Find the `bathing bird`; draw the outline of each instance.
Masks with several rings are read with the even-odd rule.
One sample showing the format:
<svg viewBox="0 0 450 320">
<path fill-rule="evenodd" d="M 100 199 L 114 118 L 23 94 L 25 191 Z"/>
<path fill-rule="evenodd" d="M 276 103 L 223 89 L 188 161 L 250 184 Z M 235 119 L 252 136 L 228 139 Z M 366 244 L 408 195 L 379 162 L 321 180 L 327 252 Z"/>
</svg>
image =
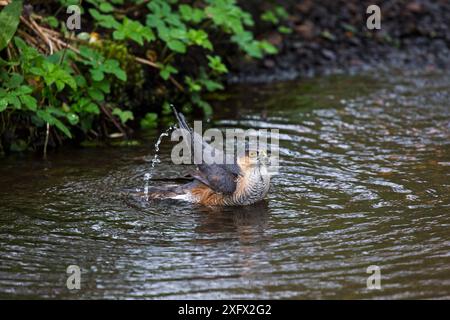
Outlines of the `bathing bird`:
<svg viewBox="0 0 450 320">
<path fill-rule="evenodd" d="M 202 152 L 200 156 L 204 156 L 200 160 L 196 158 L 199 154 L 192 152 L 192 159 L 197 165 L 196 170 L 189 175 L 191 181 L 182 185 L 154 188 L 150 188 L 148 194 L 148 199 L 177 199 L 208 206 L 237 206 L 250 205 L 262 200 L 269 191 L 270 181 L 270 175 L 268 171 L 269 160 L 266 150 L 252 150 L 247 146 L 245 152 L 242 156 L 235 156 L 233 161 L 229 164 L 214 163 L 214 160 L 209 157 L 221 155 L 222 151 L 203 140 L 202 136 L 194 131 L 187 123 L 183 114 L 178 112 L 173 106 L 174 113 L 178 121 L 179 128 L 188 134 L 183 134 L 183 143 L 188 143 L 193 150 L 195 144 L 202 147 Z"/>
</svg>

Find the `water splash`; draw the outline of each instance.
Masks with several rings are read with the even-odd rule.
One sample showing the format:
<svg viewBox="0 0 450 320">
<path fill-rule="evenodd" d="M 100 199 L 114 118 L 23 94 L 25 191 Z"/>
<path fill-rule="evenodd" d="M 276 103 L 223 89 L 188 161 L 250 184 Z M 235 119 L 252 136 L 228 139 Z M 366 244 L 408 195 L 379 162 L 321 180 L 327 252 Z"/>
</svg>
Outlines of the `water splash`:
<svg viewBox="0 0 450 320">
<path fill-rule="evenodd" d="M 162 141 L 163 137 L 169 136 L 169 132 L 170 132 L 175 128 L 174 126 L 170 126 L 165 132 L 161 133 L 157 141 L 154 146 L 155 148 L 155 153 L 153 158 L 151 162 L 151 168 L 153 169 L 157 163 L 160 163 L 159 154 L 159 147 Z"/>
<path fill-rule="evenodd" d="M 145 173 L 144 178 L 145 183 L 144 190 L 144 195 L 147 201 L 148 201 L 148 181 L 149 181 L 151 176 L 150 173 Z"/>
<path fill-rule="evenodd" d="M 148 200 L 148 182 L 151 178 L 153 174 L 153 170 L 157 163 L 160 163 L 161 161 L 159 158 L 159 147 L 164 137 L 170 136 L 169 135 L 169 133 L 177 127 L 175 126 L 170 126 L 166 131 L 160 134 L 157 141 L 154 146 L 155 152 L 155 153 L 151 161 L 151 167 L 150 172 L 145 173 L 144 176 L 144 180 L 145 184 L 144 189 L 144 194 L 147 200 Z"/>
</svg>

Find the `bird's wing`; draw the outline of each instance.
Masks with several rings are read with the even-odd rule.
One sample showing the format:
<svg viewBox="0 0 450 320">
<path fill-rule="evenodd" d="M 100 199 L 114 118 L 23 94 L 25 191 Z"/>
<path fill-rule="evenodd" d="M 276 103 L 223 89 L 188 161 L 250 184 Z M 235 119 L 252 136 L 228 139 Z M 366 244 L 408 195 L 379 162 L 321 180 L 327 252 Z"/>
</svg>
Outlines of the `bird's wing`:
<svg viewBox="0 0 450 320">
<path fill-rule="evenodd" d="M 198 170 L 191 174 L 192 177 L 208 186 L 212 189 L 217 192 L 230 194 L 236 190 L 237 178 L 241 173 L 238 164 L 214 164 L 212 160 L 212 156 L 222 155 L 222 151 L 217 149 L 205 142 L 199 134 L 193 131 L 186 121 L 183 114 L 178 112 L 173 106 L 173 110 L 178 121 L 180 129 L 183 129 L 190 133 L 191 145 L 193 151 L 194 144 L 201 145 L 203 150 L 202 155 L 195 154 L 194 152 L 191 152 L 194 162 L 195 163 L 202 163 L 197 165 Z M 202 158 L 195 158 L 204 156 Z"/>
</svg>

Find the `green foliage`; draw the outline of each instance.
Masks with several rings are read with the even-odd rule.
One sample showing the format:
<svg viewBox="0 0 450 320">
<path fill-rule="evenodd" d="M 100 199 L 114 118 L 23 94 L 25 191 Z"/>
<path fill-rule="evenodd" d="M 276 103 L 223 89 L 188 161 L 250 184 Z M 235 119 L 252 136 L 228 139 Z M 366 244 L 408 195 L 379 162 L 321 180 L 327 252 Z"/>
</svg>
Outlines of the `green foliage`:
<svg viewBox="0 0 450 320">
<path fill-rule="evenodd" d="M 133 114 L 131 111 L 127 110 L 122 110 L 119 108 L 114 108 L 112 112 L 113 115 L 117 115 L 122 123 L 123 124 L 124 124 L 129 120 L 133 120 L 134 118 Z"/>
<path fill-rule="evenodd" d="M 289 16 L 286 10 L 281 6 L 276 6 L 270 10 L 265 11 L 261 16 L 261 20 L 270 23 L 274 25 L 279 25 L 277 29 L 280 33 L 287 34 L 288 34 L 292 33 L 292 29 L 284 25 L 280 25 L 283 21 L 287 20 Z"/>
<path fill-rule="evenodd" d="M 130 39 L 136 42 L 141 45 L 144 45 L 144 40 L 151 41 L 155 39 L 155 37 L 151 29 L 147 27 L 142 25 L 140 22 L 131 20 L 125 17 L 122 24 L 118 26 L 116 31 L 113 32 L 113 39 L 118 40 Z"/>
<path fill-rule="evenodd" d="M 22 1 L 17 0 L 12 2 L 3 9 L 0 13 L 0 51 L 6 47 L 14 35 L 17 29 L 19 23 L 23 5 Z"/>
<path fill-rule="evenodd" d="M 144 129 L 149 129 L 157 127 L 157 123 L 158 115 L 155 113 L 149 112 L 151 113 L 148 113 L 141 119 L 140 124 L 141 128 Z"/>
<path fill-rule="evenodd" d="M 14 1 L 0 11 L 0 114 L 6 120 L 0 128 L 0 136 L 7 130 L 19 130 L 13 119 L 24 121 L 24 126 L 37 128 L 32 132 L 44 132 L 47 124 L 66 137 L 81 136 L 83 140 L 90 137 L 109 136 L 108 128 L 126 127 L 138 123 L 144 129 L 157 127 L 158 113 L 171 114 L 170 103 L 178 103 L 183 106 L 183 110 L 202 109 L 205 114 L 212 114 L 212 107 L 203 98 L 204 94 L 223 89 L 222 77 L 229 72 L 228 52 L 221 48 L 224 42 L 250 57 L 260 58 L 267 54 L 275 54 L 278 49 L 265 40 L 256 40 L 251 30 L 254 23 L 252 16 L 241 8 L 235 0 L 200 0 L 196 1 L 162 0 L 143 1 L 103 0 L 88 0 L 81 2 L 84 32 L 78 34 L 70 47 L 48 54 L 45 38 L 39 46 L 21 33 L 15 36 L 23 1 Z M 80 3 L 79 0 L 51 0 L 44 7 L 48 10 L 38 22 L 67 37 L 69 33 L 63 22 L 67 17 L 61 8 Z M 281 6 L 261 15 L 262 20 L 276 24 L 287 18 L 287 13 Z M 17 140 L 13 148 L 22 150 L 30 137 Z M 14 36 L 13 49 L 6 55 L 4 49 Z M 133 104 L 133 96 L 139 96 L 148 103 Z M 278 26 L 279 33 L 289 33 L 290 29 L 285 26 Z M 31 32 L 24 26 L 22 31 Z M 144 78 L 145 67 L 149 70 Z M 37 34 L 29 33 L 33 39 Z"/>
</svg>

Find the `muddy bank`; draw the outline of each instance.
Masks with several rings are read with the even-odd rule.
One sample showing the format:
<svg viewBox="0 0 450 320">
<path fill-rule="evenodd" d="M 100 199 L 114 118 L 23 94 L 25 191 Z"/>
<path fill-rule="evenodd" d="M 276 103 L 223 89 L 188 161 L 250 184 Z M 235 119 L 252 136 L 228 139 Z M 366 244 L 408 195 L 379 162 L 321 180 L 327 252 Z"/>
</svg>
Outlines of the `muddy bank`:
<svg viewBox="0 0 450 320">
<path fill-rule="evenodd" d="M 261 36 L 265 36 L 280 49 L 280 54 L 266 58 L 260 61 L 237 60 L 233 62 L 234 67 L 233 72 L 227 79 L 229 83 L 242 82 L 270 82 L 320 74 L 339 73 L 353 73 L 378 69 L 396 68 L 407 69 L 448 69 L 450 65 L 450 2 L 445 0 L 433 1 L 404 1 L 400 0 L 380 1 L 319 1 L 304 0 L 302 1 L 286 1 L 280 2 L 287 7 L 290 15 L 288 23 L 292 31 L 290 34 L 282 34 L 267 27 Z M 365 26 L 369 15 L 365 11 L 370 4 L 377 4 L 381 10 L 381 30 L 370 30 Z"/>
</svg>

